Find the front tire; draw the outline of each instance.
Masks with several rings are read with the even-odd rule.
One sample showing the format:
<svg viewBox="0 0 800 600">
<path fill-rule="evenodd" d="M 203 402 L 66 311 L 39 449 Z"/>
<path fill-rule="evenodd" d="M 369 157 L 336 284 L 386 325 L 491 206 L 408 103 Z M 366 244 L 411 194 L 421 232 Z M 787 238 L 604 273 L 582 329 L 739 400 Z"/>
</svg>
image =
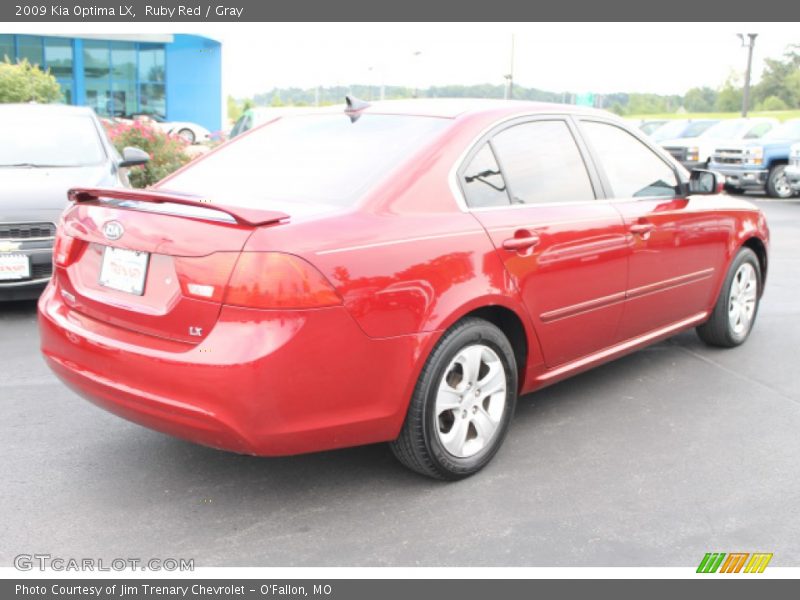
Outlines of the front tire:
<svg viewBox="0 0 800 600">
<path fill-rule="evenodd" d="M 419 377 L 400 436 L 391 445 L 392 452 L 407 467 L 421 474 L 440 479 L 457 480 L 477 473 L 494 457 L 505 437 L 515 408 L 517 396 L 517 365 L 511 345 L 500 329 L 483 319 L 467 318 L 454 325 L 437 344 L 427 361 Z"/>
<path fill-rule="evenodd" d="M 782 199 L 789 198 L 793 195 L 793 190 L 785 174 L 786 165 L 775 165 L 770 171 L 768 177 L 766 189 L 769 196 Z"/>
<path fill-rule="evenodd" d="M 700 338 L 709 345 L 721 347 L 734 347 L 743 343 L 751 332 L 757 314 L 762 288 L 762 277 L 760 264 L 756 255 L 750 248 L 742 247 L 731 264 L 714 309 L 708 321 L 696 329 Z"/>
</svg>

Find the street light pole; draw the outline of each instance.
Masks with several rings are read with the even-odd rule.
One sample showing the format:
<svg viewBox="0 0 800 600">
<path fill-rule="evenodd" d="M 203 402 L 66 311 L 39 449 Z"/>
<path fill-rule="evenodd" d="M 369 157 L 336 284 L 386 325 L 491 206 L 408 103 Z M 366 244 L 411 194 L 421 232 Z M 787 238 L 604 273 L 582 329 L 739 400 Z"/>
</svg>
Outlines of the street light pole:
<svg viewBox="0 0 800 600">
<path fill-rule="evenodd" d="M 747 67 L 746 67 L 742 106 L 742 117 L 746 117 L 749 109 L 750 84 L 753 52 L 756 38 L 759 34 L 751 33 L 747 35 L 750 40 L 746 40 L 744 34 L 737 34 L 742 43 L 742 46 L 748 49 Z"/>
</svg>

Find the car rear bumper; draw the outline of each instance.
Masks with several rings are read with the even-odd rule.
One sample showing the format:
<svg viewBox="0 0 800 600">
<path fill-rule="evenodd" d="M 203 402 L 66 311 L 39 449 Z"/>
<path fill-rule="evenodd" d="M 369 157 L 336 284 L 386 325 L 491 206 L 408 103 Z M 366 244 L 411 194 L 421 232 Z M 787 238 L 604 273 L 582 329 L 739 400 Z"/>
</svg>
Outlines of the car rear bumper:
<svg viewBox="0 0 800 600">
<path fill-rule="evenodd" d="M 19 248 L 15 250 L 8 250 L 4 253 L 26 256 L 30 266 L 29 276 L 23 279 L 13 280 L 6 280 L 0 279 L 0 301 L 11 300 L 28 300 L 38 298 L 50 279 L 52 272 L 52 241 L 28 242 L 23 240 L 15 243 Z M 0 247 L 4 241 L 0 240 Z"/>
<path fill-rule="evenodd" d="M 74 391 L 104 409 L 149 428 L 204 445 L 246 454 L 273 456 L 303 453 L 395 439 L 402 424 L 418 370 L 419 352 L 431 333 L 382 339 L 368 338 L 343 307 L 296 311 L 268 311 L 223 307 L 217 325 L 198 346 L 137 333 L 91 319 L 68 307 L 55 282 L 44 291 L 38 304 L 42 352 L 51 369 Z"/>
<path fill-rule="evenodd" d="M 750 168 L 740 167 L 734 167 L 712 163 L 709 167 L 709 169 L 720 173 L 725 176 L 725 181 L 728 186 L 748 190 L 763 190 L 766 184 L 768 173 L 767 169 Z"/>
<path fill-rule="evenodd" d="M 0 301 L 34 300 L 38 298 L 47 285 L 49 279 L 43 279 L 39 280 L 30 280 L 18 282 L 4 282 L 0 283 Z"/>
</svg>

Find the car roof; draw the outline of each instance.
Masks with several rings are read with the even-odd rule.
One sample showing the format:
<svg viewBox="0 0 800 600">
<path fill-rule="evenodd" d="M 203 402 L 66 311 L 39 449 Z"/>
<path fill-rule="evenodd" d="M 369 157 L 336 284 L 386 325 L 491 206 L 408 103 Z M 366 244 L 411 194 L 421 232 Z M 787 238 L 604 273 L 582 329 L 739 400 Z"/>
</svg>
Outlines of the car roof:
<svg viewBox="0 0 800 600">
<path fill-rule="evenodd" d="M 537 113 L 546 114 L 558 113 L 608 115 L 612 113 L 587 107 L 568 104 L 496 99 L 443 98 L 394 100 L 372 102 L 361 112 L 366 113 L 437 117 L 453 119 L 459 117 L 472 114 L 502 114 L 507 116 L 531 114 Z"/>
<path fill-rule="evenodd" d="M 46 113 L 50 114 L 79 115 L 94 115 L 94 111 L 90 108 L 85 106 L 77 106 L 62 104 L 19 103 L 13 104 L 0 104 L 0 110 L 7 112 L 27 113 L 32 114 Z"/>
</svg>

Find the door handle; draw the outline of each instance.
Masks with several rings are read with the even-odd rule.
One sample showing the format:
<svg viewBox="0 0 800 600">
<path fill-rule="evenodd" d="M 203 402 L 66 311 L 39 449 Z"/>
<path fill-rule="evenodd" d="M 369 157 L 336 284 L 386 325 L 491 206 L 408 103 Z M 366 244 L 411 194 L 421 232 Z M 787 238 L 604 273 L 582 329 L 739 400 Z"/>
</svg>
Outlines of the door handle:
<svg viewBox="0 0 800 600">
<path fill-rule="evenodd" d="M 631 233 L 639 235 L 645 236 L 651 232 L 655 229 L 655 225 L 651 223 L 636 223 L 631 225 L 629 229 Z"/>
<path fill-rule="evenodd" d="M 512 251 L 519 251 L 528 249 L 534 247 L 540 242 L 540 238 L 538 234 L 529 232 L 517 232 L 524 234 L 517 237 L 510 238 L 503 241 L 502 245 L 504 249 Z"/>
</svg>

